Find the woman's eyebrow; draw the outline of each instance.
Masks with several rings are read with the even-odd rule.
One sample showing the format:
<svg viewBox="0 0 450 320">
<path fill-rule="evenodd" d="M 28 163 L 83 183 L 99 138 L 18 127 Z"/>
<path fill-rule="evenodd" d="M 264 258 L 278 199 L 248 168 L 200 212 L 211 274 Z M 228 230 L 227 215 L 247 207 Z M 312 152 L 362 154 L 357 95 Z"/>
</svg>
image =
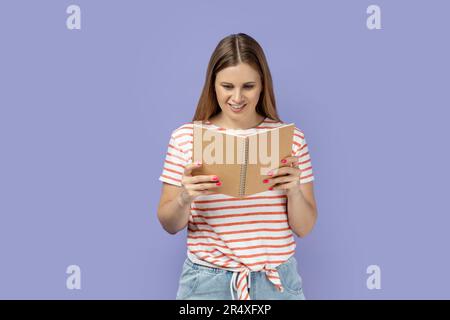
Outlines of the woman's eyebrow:
<svg viewBox="0 0 450 320">
<path fill-rule="evenodd" d="M 243 83 L 246 84 L 254 84 L 257 82 L 252 81 L 250 82 Z M 225 82 L 221 82 L 221 84 L 231 84 L 232 86 L 232 83 Z"/>
</svg>

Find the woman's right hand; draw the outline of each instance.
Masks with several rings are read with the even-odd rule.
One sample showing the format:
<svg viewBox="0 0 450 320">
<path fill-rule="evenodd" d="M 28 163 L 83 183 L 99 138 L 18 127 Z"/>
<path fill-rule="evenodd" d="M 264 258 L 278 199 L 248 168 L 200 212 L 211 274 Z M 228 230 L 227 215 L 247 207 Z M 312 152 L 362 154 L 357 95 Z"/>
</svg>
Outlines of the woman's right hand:
<svg viewBox="0 0 450 320">
<path fill-rule="evenodd" d="M 191 203 L 197 196 L 211 194 L 216 193 L 212 189 L 218 188 L 221 184 L 218 177 L 214 175 L 202 175 L 192 176 L 192 170 L 195 168 L 199 168 L 202 164 L 191 163 L 186 166 L 181 181 L 183 189 L 181 193 L 181 197 L 184 203 Z"/>
</svg>

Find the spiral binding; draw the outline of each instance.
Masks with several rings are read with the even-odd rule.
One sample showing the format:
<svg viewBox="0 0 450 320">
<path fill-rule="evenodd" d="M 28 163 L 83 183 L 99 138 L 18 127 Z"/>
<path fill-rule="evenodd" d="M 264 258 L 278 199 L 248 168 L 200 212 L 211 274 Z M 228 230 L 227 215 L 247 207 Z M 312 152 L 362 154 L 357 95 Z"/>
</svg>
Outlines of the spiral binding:
<svg viewBox="0 0 450 320">
<path fill-rule="evenodd" d="M 240 197 L 241 197 L 245 195 L 246 181 L 247 168 L 248 160 L 249 138 L 245 138 L 244 151 L 244 162 L 241 166 L 240 171 L 240 188 L 239 193 Z"/>
</svg>

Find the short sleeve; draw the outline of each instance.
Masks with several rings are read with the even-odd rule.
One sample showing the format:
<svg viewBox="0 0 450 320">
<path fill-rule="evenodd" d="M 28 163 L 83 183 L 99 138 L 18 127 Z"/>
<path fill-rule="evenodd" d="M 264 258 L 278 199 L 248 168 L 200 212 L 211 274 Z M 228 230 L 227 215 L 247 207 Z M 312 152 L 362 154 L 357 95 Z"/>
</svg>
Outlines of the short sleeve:
<svg viewBox="0 0 450 320">
<path fill-rule="evenodd" d="M 299 158 L 298 167 L 301 169 L 300 182 L 302 184 L 314 181 L 313 171 L 312 167 L 311 158 L 306 140 L 304 133 L 300 130 L 296 128 L 294 131 L 293 144 L 293 155 Z"/>
<path fill-rule="evenodd" d="M 182 186 L 181 181 L 184 171 L 185 167 L 187 163 L 186 156 L 183 150 L 178 145 L 173 132 L 168 145 L 167 151 L 164 162 L 162 172 L 159 178 L 160 181 L 164 182 L 178 186 Z"/>
</svg>

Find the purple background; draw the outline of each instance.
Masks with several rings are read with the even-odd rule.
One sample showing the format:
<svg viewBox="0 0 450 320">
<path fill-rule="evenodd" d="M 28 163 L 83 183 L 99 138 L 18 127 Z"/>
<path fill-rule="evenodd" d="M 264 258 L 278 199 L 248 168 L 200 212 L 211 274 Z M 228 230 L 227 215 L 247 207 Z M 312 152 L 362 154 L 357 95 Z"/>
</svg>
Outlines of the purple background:
<svg viewBox="0 0 450 320">
<path fill-rule="evenodd" d="M 226 1 L 2 1 L 0 7 L 0 195 L 0 299 L 174 299 L 183 262 L 186 256 L 186 229 L 174 236 L 162 230 L 156 215 L 161 189 L 160 175 L 171 131 L 192 118 L 204 81 L 208 59 L 220 39 L 232 33 L 245 32 L 255 38 L 264 49 L 272 72 L 279 114 L 284 121 L 293 122 L 305 132 L 311 154 L 319 216 L 315 229 L 304 239 L 296 238 L 299 267 L 307 299 L 411 299 L 450 298 L 449 216 L 448 193 L 449 170 L 448 133 L 449 105 L 449 17 L 449 1 Z M 71 3 L 81 6 L 82 30 L 66 29 L 66 9 Z M 366 29 L 366 8 L 373 3 L 381 7 L 382 30 Z M 81 290 L 66 289 L 66 268 L 73 263 L 81 267 Z M 373 263 L 381 267 L 381 290 L 368 290 L 366 268 Z"/>
</svg>

